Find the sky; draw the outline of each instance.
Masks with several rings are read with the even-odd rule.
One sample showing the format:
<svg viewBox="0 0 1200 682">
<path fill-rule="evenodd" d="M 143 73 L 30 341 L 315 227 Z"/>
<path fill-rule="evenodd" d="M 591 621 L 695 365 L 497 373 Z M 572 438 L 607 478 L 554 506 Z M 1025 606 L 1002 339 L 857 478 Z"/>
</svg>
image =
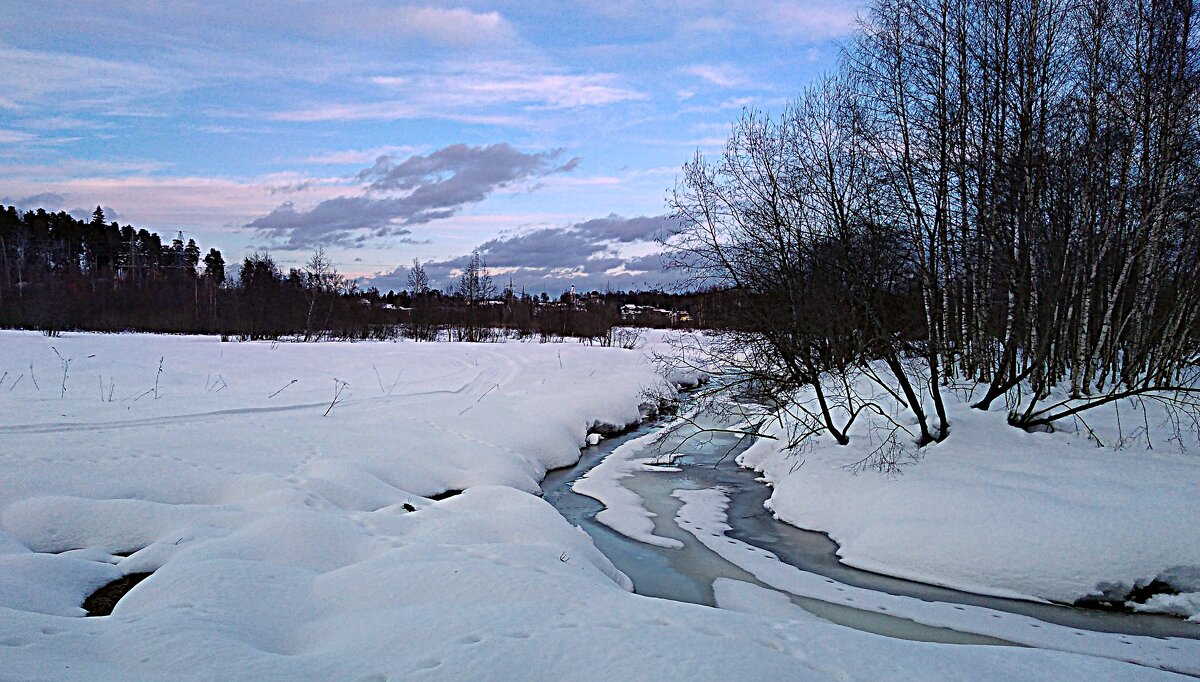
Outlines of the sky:
<svg viewBox="0 0 1200 682">
<path fill-rule="evenodd" d="M 577 0 L 406 4 L 381 0 L 251 2 L 115 0 L 66 2 L 11 0 L 0 4 L 0 91 L 0 204 L 68 211 L 83 217 L 102 205 L 109 220 L 196 239 L 205 252 L 215 246 L 231 264 L 252 250 L 269 251 L 284 268 L 300 265 L 322 247 L 340 271 L 382 291 L 403 289 L 412 259 L 423 261 L 434 286 L 445 288 L 472 251 L 478 250 L 497 281 L 533 292 L 669 286 L 677 275 L 663 271 L 655 238 L 670 226 L 666 199 L 684 164 L 697 153 L 718 154 L 731 125 L 745 107 L 776 113 L 818 74 L 831 68 L 854 23 L 858 0 Z"/>
</svg>

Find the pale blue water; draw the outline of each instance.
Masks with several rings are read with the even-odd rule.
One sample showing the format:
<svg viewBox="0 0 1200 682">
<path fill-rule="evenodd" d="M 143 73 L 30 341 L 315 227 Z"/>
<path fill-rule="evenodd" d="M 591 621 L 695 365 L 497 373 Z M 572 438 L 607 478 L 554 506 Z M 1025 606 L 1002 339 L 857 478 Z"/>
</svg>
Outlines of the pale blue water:
<svg viewBox="0 0 1200 682">
<path fill-rule="evenodd" d="M 662 548 L 632 540 L 595 521 L 595 514 L 604 508 L 598 501 L 573 493 L 570 484 L 597 464 L 619 445 L 663 427 L 663 422 L 652 422 L 624 435 L 585 449 L 577 466 L 550 472 L 542 485 L 543 495 L 572 523 L 584 529 L 608 558 L 633 581 L 637 594 L 714 606 L 712 582 L 721 577 L 746 581 L 771 590 L 742 569 L 720 557 L 674 523 L 681 502 L 670 495 L 674 490 L 719 487 L 729 495 L 729 535 L 771 552 L 793 566 L 858 587 L 925 600 L 973 605 L 1024 615 L 1074 628 L 1160 637 L 1172 636 L 1200 638 L 1200 627 L 1172 617 L 1111 612 L 982 596 L 885 576 L 845 566 L 837 561 L 837 545 L 824 534 L 801 530 L 775 520 L 762 505 L 771 489 L 755 480 L 755 473 L 736 466 L 735 455 L 748 444 L 731 434 L 718 433 L 688 442 L 685 455 L 673 461 L 679 471 L 638 471 L 621 483 L 641 496 L 648 510 L 657 514 L 655 533 L 684 542 L 683 549 Z M 1007 644 L 1000 640 L 928 626 L 879 613 L 788 595 L 793 602 L 820 617 L 862 630 L 907 639 L 972 644 Z M 686 434 L 677 434 L 648 450 L 647 457 L 669 450 Z"/>
</svg>

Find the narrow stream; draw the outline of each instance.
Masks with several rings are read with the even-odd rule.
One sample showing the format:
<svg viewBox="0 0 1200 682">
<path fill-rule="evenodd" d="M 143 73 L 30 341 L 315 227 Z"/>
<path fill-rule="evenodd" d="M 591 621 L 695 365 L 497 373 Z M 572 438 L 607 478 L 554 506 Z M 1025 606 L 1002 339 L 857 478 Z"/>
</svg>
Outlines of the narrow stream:
<svg viewBox="0 0 1200 682">
<path fill-rule="evenodd" d="M 739 443 L 736 435 L 718 433 L 689 443 L 685 454 L 674 459 L 674 470 L 640 467 L 620 483 L 640 496 L 647 509 L 655 514 L 655 534 L 682 541 L 683 549 L 664 548 L 629 539 L 594 519 L 603 508 L 602 503 L 574 492 L 571 485 L 621 445 L 665 427 L 664 421 L 647 423 L 629 433 L 584 449 L 578 465 L 550 472 L 542 484 L 543 496 L 573 524 L 584 529 L 603 553 L 631 579 L 638 594 L 714 606 L 713 581 L 719 578 L 732 578 L 773 590 L 754 576 L 700 543 L 693 534 L 677 526 L 676 515 L 682 503 L 671 494 L 677 490 L 722 489 L 729 499 L 727 536 L 770 552 L 789 565 L 843 584 L 890 595 L 908 596 L 925 602 L 972 606 L 1031 617 L 1039 621 L 1087 631 L 1162 638 L 1177 637 L 1200 640 L 1200 626 L 1169 616 L 1119 613 L 977 595 L 858 570 L 837 561 L 837 544 L 822 533 L 805 531 L 777 521 L 761 504 L 770 496 L 770 488 L 757 481 L 755 473 L 737 466 L 735 456 L 748 442 Z M 903 639 L 964 644 L 1014 644 L 1004 639 L 920 624 L 909 619 L 778 591 L 811 614 L 852 628 Z M 638 457 L 654 457 L 658 451 L 668 451 L 683 437 L 680 433 L 646 449 Z"/>
</svg>

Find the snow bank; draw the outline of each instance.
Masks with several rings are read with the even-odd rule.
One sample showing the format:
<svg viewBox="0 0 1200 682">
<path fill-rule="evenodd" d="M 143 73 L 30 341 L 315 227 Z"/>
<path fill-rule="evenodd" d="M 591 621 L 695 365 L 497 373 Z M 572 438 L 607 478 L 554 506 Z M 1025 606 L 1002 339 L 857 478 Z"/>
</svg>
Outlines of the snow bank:
<svg viewBox="0 0 1200 682">
<path fill-rule="evenodd" d="M 823 576 L 801 570 L 781 561 L 772 553 L 727 536 L 730 527 L 726 519 L 727 499 L 721 490 L 677 490 L 673 495 L 684 502 L 677 515 L 677 523 L 707 547 L 772 587 L 793 594 L 843 606 L 880 613 L 934 627 L 946 628 L 1028 646 L 1117 659 L 1193 675 L 1200 675 L 1200 639 L 1164 638 L 1087 631 L 1046 622 L 1024 615 L 1002 612 L 978 606 L 927 601 L 912 597 L 894 595 L 844 584 Z M 746 603 L 764 602 L 765 598 L 744 587 L 725 586 L 717 595 L 738 610 L 744 610 Z M 775 599 L 762 607 L 778 614 L 783 602 Z"/>
<path fill-rule="evenodd" d="M 796 605 L 783 593 L 763 588 L 748 582 L 727 578 L 718 578 L 713 582 L 714 597 L 719 608 L 760 615 L 767 615 L 786 620 L 801 621 L 821 621 L 823 620 Z"/>
<path fill-rule="evenodd" d="M 654 513 L 648 511 L 638 495 L 620 483 L 621 479 L 629 477 L 634 470 L 642 468 L 651 458 L 637 457 L 658 438 L 658 433 L 650 433 L 620 445 L 601 462 L 572 484 L 572 490 L 577 493 L 598 500 L 606 506 L 595 516 L 597 520 L 629 538 L 649 544 L 671 548 L 682 548 L 682 543 L 674 539 L 654 534 Z"/>
<path fill-rule="evenodd" d="M 1027 433 L 1008 426 L 1002 413 L 975 411 L 946 392 L 952 432 L 946 441 L 923 448 L 920 461 L 901 466 L 901 474 L 888 476 L 869 469 L 855 474 L 851 465 L 868 456 L 880 443 L 858 427 L 847 448 L 823 440 L 801 454 L 784 453 L 776 441 L 758 440 L 739 459 L 740 464 L 762 472 L 774 489 L 768 504 L 778 518 L 799 527 L 826 532 L 840 544 L 839 556 L 846 564 L 881 573 L 986 594 L 1071 603 L 1119 584 L 1146 583 L 1171 567 L 1200 567 L 1200 447 L 1179 453 L 1179 443 L 1159 442 L 1151 452 L 1136 443 L 1123 450 L 1097 446 L 1084 432 Z M 1116 442 L 1115 411 L 1088 413 L 1088 422 L 1105 443 Z M 1184 611 L 1188 600 L 1156 600 L 1166 610 Z M 1131 408 L 1123 406 L 1128 436 Z"/>
<path fill-rule="evenodd" d="M 533 493 L 546 468 L 574 462 L 590 423 L 626 424 L 637 419 L 641 391 L 659 381 L 638 353 L 565 344 L 309 344 L 221 343 L 213 338 L 70 334 L 60 339 L 5 331 L 0 338 L 0 429 L 0 676 L 16 679 L 515 679 L 858 678 L 1149 679 L 1158 671 L 1045 651 L 924 645 L 881 638 L 818 622 L 806 624 L 640 597 L 588 538 Z M 123 575 L 152 571 L 103 618 L 84 618 L 80 604 L 94 589 Z M 350 386 L 335 402 L 335 379 Z"/>
</svg>

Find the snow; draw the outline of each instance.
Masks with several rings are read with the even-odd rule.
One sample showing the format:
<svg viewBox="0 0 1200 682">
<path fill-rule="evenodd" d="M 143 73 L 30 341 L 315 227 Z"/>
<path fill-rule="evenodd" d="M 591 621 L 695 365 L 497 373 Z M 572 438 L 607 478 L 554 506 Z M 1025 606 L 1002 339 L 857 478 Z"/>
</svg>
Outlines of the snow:
<svg viewBox="0 0 1200 682">
<path fill-rule="evenodd" d="M 786 620 L 799 621 L 819 621 L 823 620 L 796 605 L 784 593 L 763 588 L 748 582 L 727 578 L 718 578 L 713 582 L 714 595 L 719 608 L 763 616 L 770 616 Z"/>
<path fill-rule="evenodd" d="M 842 448 L 825 439 L 798 455 L 782 451 L 776 441 L 760 439 L 738 459 L 742 465 L 759 471 L 774 488 L 768 504 L 778 518 L 799 527 L 828 533 L 840 546 L 839 556 L 845 564 L 872 571 L 984 594 L 1069 603 L 1120 585 L 1144 584 L 1172 567 L 1200 567 L 1200 448 L 1179 452 L 1180 442 L 1159 442 L 1153 451 L 1138 443 L 1121 450 L 1099 446 L 1083 432 L 1027 433 L 1007 425 L 1002 412 L 983 413 L 956 399 L 947 404 L 952 430 L 947 441 L 922 448 L 919 461 L 903 465 L 896 476 L 869 470 L 856 473 L 850 468 L 880 444 L 857 426 L 850 445 Z M 1118 441 L 1114 411 L 1088 413 L 1088 423 L 1106 444 Z M 1125 405 L 1125 434 L 1129 434 L 1130 408 Z M 1174 601 L 1168 610 L 1181 608 L 1181 601 Z"/>
<path fill-rule="evenodd" d="M 1136 611 L 1145 612 L 1166 613 L 1186 617 L 1193 622 L 1200 623 L 1200 566 L 1176 566 L 1155 576 L 1154 580 L 1170 586 L 1179 593 L 1175 594 L 1157 594 L 1142 603 L 1130 601 L 1125 604 Z M 1143 580 L 1137 587 L 1147 584 Z"/>
<path fill-rule="evenodd" d="M 599 464 L 590 470 L 572 485 L 572 491 L 598 500 L 606 507 L 596 515 L 596 520 L 632 539 L 649 544 L 671 548 L 682 548 L 682 543 L 675 539 L 662 536 L 654 533 L 654 513 L 648 511 L 638 495 L 621 484 L 619 480 L 630 477 L 633 470 L 643 468 L 652 459 L 636 457 L 659 437 L 657 433 L 649 433 L 620 445 Z"/>
<path fill-rule="evenodd" d="M 1192 622 L 1200 623 L 1200 592 L 1188 592 L 1173 595 L 1163 594 L 1158 594 L 1151 597 L 1143 603 L 1132 603 L 1128 604 L 1137 612 L 1166 613 L 1186 617 Z"/>
<path fill-rule="evenodd" d="M 1001 612 L 977 606 L 927 601 L 911 597 L 894 595 L 844 584 L 823 576 L 801 570 L 782 562 L 774 554 L 725 535 L 730 528 L 726 520 L 727 499 L 721 490 L 677 490 L 673 495 L 684 502 L 677 515 L 677 524 L 692 534 L 705 546 L 753 575 L 767 585 L 791 594 L 855 608 L 884 613 L 928 626 L 948 628 L 1029 646 L 1119 659 L 1193 675 L 1200 675 L 1200 639 L 1150 637 L 1087 631 L 1045 622 L 1023 615 Z M 725 596 L 736 604 L 746 602 L 744 587 L 742 592 Z"/>
<path fill-rule="evenodd" d="M 564 679 L 786 678 L 791 679 L 1153 679 L 1164 673 L 1110 660 L 1042 650 L 925 644 L 888 639 L 817 621 L 795 621 L 780 602 L 738 587 L 720 589 L 726 602 L 763 605 L 763 613 L 750 614 L 640 597 L 586 536 L 535 494 L 545 470 L 574 462 L 590 425 L 634 423 L 644 389 L 662 386 L 640 353 L 567 344 L 227 343 L 205 337 L 68 334 L 60 338 L 2 331 L 0 342 L 0 456 L 0 676 L 12 679 Z M 85 619 L 80 604 L 89 593 L 119 576 L 154 571 L 120 600 L 111 616 Z M 349 384 L 335 403 L 336 380 Z M 461 490 L 439 502 L 429 497 Z"/>
</svg>

